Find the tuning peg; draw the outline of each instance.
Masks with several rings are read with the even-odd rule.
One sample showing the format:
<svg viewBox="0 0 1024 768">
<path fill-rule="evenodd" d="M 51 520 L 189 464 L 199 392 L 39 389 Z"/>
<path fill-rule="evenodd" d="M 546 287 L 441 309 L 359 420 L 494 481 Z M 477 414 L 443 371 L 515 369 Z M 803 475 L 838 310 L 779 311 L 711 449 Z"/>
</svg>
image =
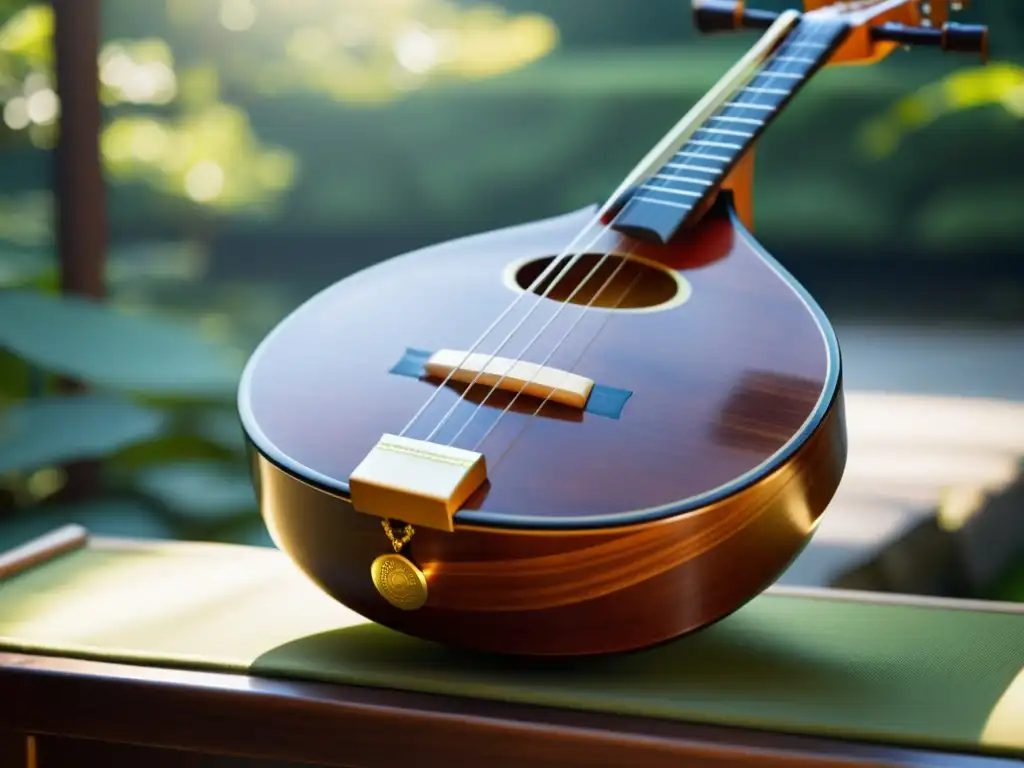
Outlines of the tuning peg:
<svg viewBox="0 0 1024 768">
<path fill-rule="evenodd" d="M 942 38 L 939 46 L 945 51 L 951 52 L 978 53 L 984 61 L 988 61 L 988 27 L 980 25 L 966 25 L 950 22 L 942 26 Z"/>
<path fill-rule="evenodd" d="M 775 22 L 779 14 L 769 11 L 746 8 L 746 3 L 741 0 L 692 0 L 694 24 L 698 31 L 705 33 L 712 33 L 750 29 L 767 29 Z"/>
<path fill-rule="evenodd" d="M 881 42 L 891 42 L 907 46 L 918 45 L 925 45 L 938 47 L 947 52 L 974 53 L 980 54 L 984 62 L 988 59 L 988 28 L 980 25 L 967 25 L 950 22 L 945 22 L 940 29 L 910 26 L 892 23 L 888 23 L 872 28 L 871 33 L 874 40 Z"/>
</svg>

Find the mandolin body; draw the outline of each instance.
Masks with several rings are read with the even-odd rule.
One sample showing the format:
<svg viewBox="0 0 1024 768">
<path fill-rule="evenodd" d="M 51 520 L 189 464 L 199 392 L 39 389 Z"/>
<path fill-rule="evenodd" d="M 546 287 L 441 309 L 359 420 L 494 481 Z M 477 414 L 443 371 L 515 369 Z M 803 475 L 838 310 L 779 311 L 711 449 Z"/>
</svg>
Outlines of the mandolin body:
<svg viewBox="0 0 1024 768">
<path fill-rule="evenodd" d="M 515 298 L 533 263 L 558 255 L 593 218 L 594 209 L 442 244 L 383 262 L 324 289 L 281 322 L 253 354 L 241 381 L 239 400 L 261 510 L 273 539 L 322 590 L 366 618 L 406 634 L 459 647 L 515 654 L 580 655 L 640 649 L 697 629 L 727 616 L 772 583 L 805 545 L 839 484 L 846 458 L 839 347 L 830 323 L 804 289 L 756 243 L 728 206 L 721 206 L 670 247 L 634 241 L 609 229 L 587 251 L 631 254 L 648 268 L 619 308 L 590 308 L 527 294 L 478 351 L 488 353 L 521 320 L 524 325 L 501 354 L 515 358 L 544 323 L 555 318 L 523 359 L 580 374 L 619 396 L 618 410 L 599 412 L 539 401 L 512 396 L 394 372 L 408 350 L 468 349 Z M 486 456 L 488 481 L 454 514 L 454 532 L 419 526 L 403 552 L 424 571 L 430 595 L 419 610 L 399 610 L 380 597 L 370 577 L 371 561 L 391 550 L 379 518 L 352 509 L 347 478 L 384 433 L 397 434 L 440 386 L 435 400 L 406 434 L 422 440 L 455 407 L 434 439 L 474 448 Z"/>
</svg>

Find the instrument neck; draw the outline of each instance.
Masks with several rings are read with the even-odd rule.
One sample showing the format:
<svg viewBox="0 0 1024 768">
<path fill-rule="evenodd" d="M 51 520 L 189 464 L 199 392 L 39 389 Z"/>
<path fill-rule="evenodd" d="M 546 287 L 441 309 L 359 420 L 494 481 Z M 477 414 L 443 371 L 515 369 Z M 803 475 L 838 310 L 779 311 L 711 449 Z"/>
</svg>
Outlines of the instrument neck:
<svg viewBox="0 0 1024 768">
<path fill-rule="evenodd" d="M 713 111 L 690 124 L 686 139 L 679 149 L 638 183 L 625 204 L 611 222 L 613 228 L 627 235 L 645 240 L 668 243 L 705 208 L 732 169 L 788 104 L 797 91 L 822 67 L 849 31 L 842 21 L 810 21 L 805 18 L 800 20 L 765 59 L 743 81 L 717 84 L 722 93 Z"/>
</svg>

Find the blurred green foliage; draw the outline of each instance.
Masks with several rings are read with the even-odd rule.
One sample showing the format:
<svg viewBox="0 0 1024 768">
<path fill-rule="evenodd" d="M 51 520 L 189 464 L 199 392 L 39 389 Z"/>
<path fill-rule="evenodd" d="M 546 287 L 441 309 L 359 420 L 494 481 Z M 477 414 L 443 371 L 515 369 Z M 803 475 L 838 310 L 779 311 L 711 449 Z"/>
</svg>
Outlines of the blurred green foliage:
<svg viewBox="0 0 1024 768">
<path fill-rule="evenodd" d="M 0 0 L 0 145 L 8 164 L 0 185 L 0 518 L 0 546 L 71 519 L 100 532 L 267 543 L 255 506 L 233 400 L 239 367 L 258 339 L 300 298 L 281 285 L 249 280 L 244 268 L 226 283 L 208 279 L 213 232 L 388 235 L 410 231 L 432 239 L 556 213 L 598 200 L 732 63 L 751 38 L 694 40 L 684 2 L 650 0 L 650 18 L 618 0 L 558 4 L 519 0 L 499 4 L 439 0 L 104 0 L 106 38 L 98 60 L 105 119 L 101 147 L 111 198 L 111 224 L 120 242 L 108 255 L 109 302 L 103 305 L 57 297 L 48 174 L 40 188 L 23 188 L 37 150 L 53 147 L 61 108 L 53 89 L 52 12 L 49 4 Z M 839 242 L 867 253 L 884 242 L 893 252 L 951 254 L 983 238 L 997 249 L 1024 237 L 1020 174 L 1004 161 L 1020 146 L 1020 68 L 1011 63 L 961 71 L 924 51 L 911 67 L 901 53 L 881 66 L 822 73 L 763 140 L 759 152 L 757 216 L 761 236 L 792 246 Z M 102 459 L 103 498 L 71 507 L 61 500 L 65 461 Z M 951 152 L 949 134 L 933 128 L 937 120 L 960 120 L 958 136 L 985 134 L 970 154 Z M 88 382 L 90 396 L 60 397 L 54 384 L 60 374 Z M 600 46 L 558 46 L 588 36 Z M 355 262 L 342 253 L 338 277 Z"/>
<path fill-rule="evenodd" d="M 241 359 L 239 351 L 186 325 L 78 299 L 59 297 L 30 284 L 0 292 L 0 409 L 0 514 L 18 512 L 12 524 L 3 526 L 0 543 L 23 536 L 28 529 L 76 520 L 98 533 L 140 532 L 146 536 L 266 541 L 258 521 L 233 401 Z M 57 503 L 66 478 L 61 467 L 66 461 L 101 458 L 102 497 L 82 506 Z M 90 395 L 60 396 L 54 384 L 57 374 L 90 384 Z"/>
<path fill-rule="evenodd" d="M 609 190 L 669 125 L 725 71 L 752 37 L 697 39 L 682 2 L 649 0 L 649 14 L 636 14 L 616 0 L 593 0 L 583 6 L 551 0 L 507 0 L 500 4 L 446 0 L 173 0 L 142 4 L 126 0 L 104 0 L 106 39 L 100 61 L 107 118 L 103 147 L 111 193 L 111 222 L 124 237 L 149 237 L 153 231 L 212 229 L 223 235 L 265 233 L 281 237 L 415 234 L 429 240 L 529 219 L 591 203 Z M 767 241 L 819 246 L 840 240 L 864 251 L 957 253 L 982 239 L 996 252 L 1012 249 L 1024 233 L 1024 222 L 1010 210 L 1024 183 L 1005 158 L 1014 155 L 1020 123 L 997 106 L 953 115 L 916 127 L 914 142 L 902 142 L 885 114 L 906 94 L 963 72 L 957 92 L 976 95 L 989 89 L 993 77 L 970 77 L 972 63 L 924 50 L 897 54 L 877 67 L 824 71 L 762 141 L 756 190 L 759 230 Z M 49 66 L 42 57 L 13 56 L 17 124 L 24 123 L 32 97 L 36 116 L 47 117 L 47 97 L 21 91 L 43 85 Z M 1022 52 L 1014 37 L 1023 28 L 1007 8 L 984 9 L 993 26 L 993 52 L 1008 59 L 987 69 L 1005 74 Z M 34 123 L 15 134 L 46 144 L 49 129 Z M 880 141 L 899 149 L 873 164 Z M 964 136 L 984 135 L 985 141 L 959 152 Z M 45 37 L 44 14 L 32 27 L 32 41 Z M 30 5 L 7 24 L 35 13 Z M 936 179 L 937 156 L 944 172 Z"/>
<path fill-rule="evenodd" d="M 55 293 L 58 277 L 52 251 L 51 197 L 46 191 L 0 197 L 0 519 L 0 548 L 71 520 L 97 533 L 268 543 L 258 518 L 233 398 L 245 353 L 288 307 L 281 295 L 240 282 L 213 289 L 213 298 L 198 289 L 208 260 L 202 231 L 206 215 L 266 215 L 301 173 L 295 153 L 258 138 L 246 109 L 226 100 L 222 80 L 271 97 L 283 88 L 304 90 L 335 99 L 377 104 L 405 96 L 429 82 L 485 78 L 520 66 L 548 52 L 555 43 L 555 28 L 542 15 L 522 14 L 512 18 L 492 5 L 463 9 L 445 0 L 391 0 L 381 3 L 224 0 L 220 3 L 168 0 L 163 26 L 193 32 L 197 27 L 242 32 L 261 14 L 277 14 L 272 36 L 247 49 L 248 57 L 226 56 L 223 49 L 192 50 L 182 67 L 168 41 L 148 34 L 107 40 L 99 56 L 100 99 L 109 113 L 100 140 L 107 181 L 183 202 L 183 225 L 199 231 L 193 239 L 137 243 L 110 251 L 106 273 L 112 301 L 102 304 Z M 53 86 L 53 13 L 50 5 L 0 2 L 0 84 L 5 144 L 27 141 L 43 150 L 53 146 L 59 127 L 60 104 Z M 101 497 L 69 505 L 62 500 L 67 462 L 100 459 Z M 58 376 L 88 385 L 88 395 L 60 395 Z M 322 21 L 326 13 L 343 36 L 328 36 Z M 279 56 L 266 56 L 259 45 L 278 47 Z M 427 27 L 445 30 L 432 38 Z"/>
<path fill-rule="evenodd" d="M 867 122 L 862 135 L 864 149 L 870 154 L 880 157 L 891 156 L 906 137 L 917 131 L 923 130 L 942 118 L 960 112 L 994 106 L 1003 108 L 1013 118 L 1024 120 L 1024 67 L 1009 62 L 1001 62 L 989 66 L 965 68 L 926 86 L 901 99 L 884 115 Z"/>
</svg>

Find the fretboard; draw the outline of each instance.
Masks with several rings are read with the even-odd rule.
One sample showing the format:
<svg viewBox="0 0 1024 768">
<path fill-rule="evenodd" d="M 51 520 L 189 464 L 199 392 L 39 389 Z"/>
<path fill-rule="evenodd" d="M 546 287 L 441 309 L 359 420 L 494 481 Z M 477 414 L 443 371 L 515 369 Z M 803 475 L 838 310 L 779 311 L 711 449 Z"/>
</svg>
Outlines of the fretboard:
<svg viewBox="0 0 1024 768">
<path fill-rule="evenodd" d="M 722 107 L 709 116 L 672 157 L 634 189 L 631 197 L 611 222 L 613 228 L 625 234 L 642 239 L 669 243 L 709 196 L 714 194 L 731 169 L 798 91 L 825 62 L 847 33 L 847 24 L 840 22 L 810 22 L 801 20 L 745 85 L 731 95 Z"/>
</svg>

